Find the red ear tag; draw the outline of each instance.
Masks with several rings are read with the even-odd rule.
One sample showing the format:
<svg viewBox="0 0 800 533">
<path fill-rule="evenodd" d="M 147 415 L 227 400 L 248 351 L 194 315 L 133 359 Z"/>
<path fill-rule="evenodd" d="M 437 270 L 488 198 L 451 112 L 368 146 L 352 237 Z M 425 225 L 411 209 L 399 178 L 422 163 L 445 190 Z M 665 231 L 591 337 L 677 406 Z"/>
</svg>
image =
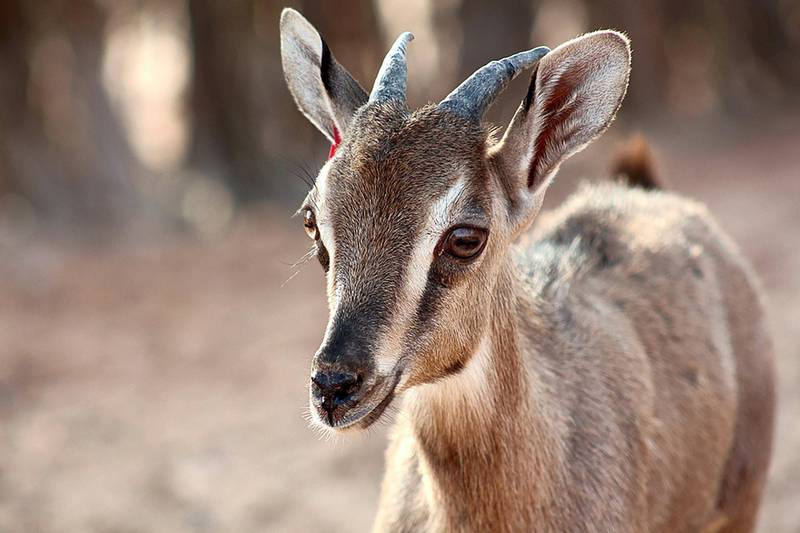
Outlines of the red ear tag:
<svg viewBox="0 0 800 533">
<path fill-rule="evenodd" d="M 333 158 L 339 145 L 341 141 L 340 133 L 339 132 L 335 125 L 333 128 L 334 141 L 331 146 L 329 152 L 328 159 Z"/>
</svg>

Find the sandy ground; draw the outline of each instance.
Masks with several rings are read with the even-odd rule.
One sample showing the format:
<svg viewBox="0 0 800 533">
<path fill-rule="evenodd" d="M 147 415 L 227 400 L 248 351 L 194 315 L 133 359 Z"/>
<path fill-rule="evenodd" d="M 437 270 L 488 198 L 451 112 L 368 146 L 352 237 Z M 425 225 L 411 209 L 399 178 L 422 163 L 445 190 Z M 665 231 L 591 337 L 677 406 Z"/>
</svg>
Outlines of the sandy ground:
<svg viewBox="0 0 800 533">
<path fill-rule="evenodd" d="M 304 421 L 308 364 L 326 321 L 321 271 L 312 263 L 286 285 L 291 263 L 303 254 L 306 241 L 298 224 L 273 209 L 242 217 L 225 238 L 212 242 L 173 238 L 102 247 L 26 242 L 0 247 L 0 532 L 40 532 L 365 531 L 373 519 L 382 469 L 385 428 L 333 442 L 322 439 Z M 664 131 L 654 136 L 672 188 L 704 200 L 752 260 L 764 283 L 778 355 L 780 407 L 775 456 L 759 531 L 773 533 L 800 532 L 800 216 L 800 128 L 786 125 L 757 137 L 740 132 Z M 603 171 L 609 140 L 567 164 L 548 204 L 553 205 L 576 185 L 576 176 Z"/>
</svg>

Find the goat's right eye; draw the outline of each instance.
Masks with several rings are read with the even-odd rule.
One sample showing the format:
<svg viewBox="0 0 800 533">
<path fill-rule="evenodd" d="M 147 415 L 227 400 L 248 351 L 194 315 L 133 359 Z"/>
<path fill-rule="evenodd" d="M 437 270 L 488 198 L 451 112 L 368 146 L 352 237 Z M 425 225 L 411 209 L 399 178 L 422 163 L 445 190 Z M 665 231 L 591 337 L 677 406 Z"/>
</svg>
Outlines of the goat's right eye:
<svg viewBox="0 0 800 533">
<path fill-rule="evenodd" d="M 319 231 L 317 226 L 315 217 L 314 212 L 310 209 L 306 209 L 304 215 L 304 227 L 305 231 L 310 238 L 314 240 L 319 240 Z"/>
<path fill-rule="evenodd" d="M 456 258 L 464 260 L 469 260 L 475 258 L 483 251 L 488 235 L 488 231 L 484 229 L 470 226 L 460 226 L 450 230 L 442 242 L 442 251 Z"/>
</svg>

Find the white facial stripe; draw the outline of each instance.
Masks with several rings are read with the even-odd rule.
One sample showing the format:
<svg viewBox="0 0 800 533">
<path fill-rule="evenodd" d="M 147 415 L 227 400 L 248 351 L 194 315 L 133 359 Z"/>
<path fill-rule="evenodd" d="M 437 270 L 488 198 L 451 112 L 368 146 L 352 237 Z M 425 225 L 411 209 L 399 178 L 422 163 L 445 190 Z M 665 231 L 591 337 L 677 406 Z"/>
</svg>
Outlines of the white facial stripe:
<svg viewBox="0 0 800 533">
<path fill-rule="evenodd" d="M 429 268 L 433 257 L 434 249 L 441 235 L 447 228 L 450 223 L 452 211 L 466 188 L 466 180 L 462 175 L 455 184 L 440 198 L 432 204 L 425 226 L 413 248 L 410 261 L 406 271 L 404 286 L 397 307 L 397 316 L 393 321 L 394 327 L 380 339 L 376 355 L 376 361 L 379 371 L 383 373 L 391 372 L 400 353 L 403 339 L 425 290 Z"/>
<path fill-rule="evenodd" d="M 330 170 L 330 160 L 321 169 L 314 185 L 317 193 L 313 196 L 317 206 L 317 225 L 322 242 L 325 246 L 331 259 L 331 266 L 333 266 L 333 256 L 336 245 L 333 236 L 333 231 L 328 214 L 328 200 L 327 196 L 328 190 L 328 173 Z"/>
<path fill-rule="evenodd" d="M 318 223 L 321 221 L 326 223 L 328 218 L 326 215 L 328 185 L 327 183 L 331 162 L 327 161 L 320 170 L 314 185 L 314 191 L 313 193 L 314 203 L 317 209 L 316 215 Z"/>
<path fill-rule="evenodd" d="M 462 175 L 448 191 L 431 206 L 427 223 L 414 248 L 406 275 L 405 293 L 415 309 L 422 296 L 427 282 L 427 276 L 434 249 L 441 235 L 447 228 L 450 222 L 450 216 L 452 209 L 465 190 L 466 181 Z"/>
<path fill-rule="evenodd" d="M 334 297 L 333 283 L 336 260 L 336 241 L 333 235 L 333 227 L 330 222 L 330 217 L 328 213 L 328 176 L 331 166 L 331 162 L 329 161 L 324 164 L 320 170 L 314 185 L 314 204 L 316 207 L 317 227 L 319 231 L 319 237 L 328 252 L 329 265 L 327 277 L 328 299 L 328 304 L 332 317 L 334 308 L 338 299 Z"/>
</svg>

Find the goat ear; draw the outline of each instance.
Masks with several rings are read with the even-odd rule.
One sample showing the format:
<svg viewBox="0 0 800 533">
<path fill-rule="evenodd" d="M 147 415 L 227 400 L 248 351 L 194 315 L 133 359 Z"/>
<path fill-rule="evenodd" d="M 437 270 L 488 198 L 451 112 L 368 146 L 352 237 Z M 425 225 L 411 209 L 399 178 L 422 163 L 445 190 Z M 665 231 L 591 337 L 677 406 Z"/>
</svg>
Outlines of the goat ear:
<svg viewBox="0 0 800 533">
<path fill-rule="evenodd" d="M 563 44 L 542 58 L 533 74 L 528 93 L 512 120 L 501 141 L 493 150 L 507 189 L 511 193 L 512 215 L 519 226 L 527 226 L 540 209 L 546 191 L 562 161 L 582 149 L 610 125 L 627 90 L 630 67 L 630 51 L 628 38 L 611 30 L 590 33 Z"/>
<path fill-rule="evenodd" d="M 286 81 L 296 103 L 305 116 L 324 134 L 334 143 L 336 135 L 334 128 L 343 135 L 346 131 L 356 110 L 367 102 L 368 95 L 350 73 L 335 60 L 325 42 L 315 28 L 298 12 L 290 8 L 285 8 L 281 15 L 280 24 L 282 64 Z"/>
</svg>

